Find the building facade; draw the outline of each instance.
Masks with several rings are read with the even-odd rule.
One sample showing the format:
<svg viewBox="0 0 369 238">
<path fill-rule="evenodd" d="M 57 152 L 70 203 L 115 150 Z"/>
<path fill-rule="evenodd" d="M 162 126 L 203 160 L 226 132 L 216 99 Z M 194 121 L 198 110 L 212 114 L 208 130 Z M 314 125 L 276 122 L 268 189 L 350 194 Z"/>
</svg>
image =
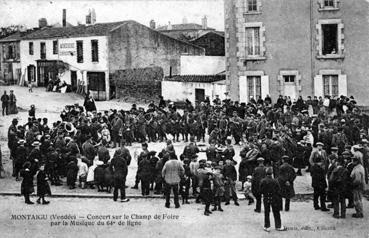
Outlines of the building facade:
<svg viewBox="0 0 369 238">
<path fill-rule="evenodd" d="M 226 71 L 228 89 L 233 100 L 246 102 L 252 97 L 257 98 L 269 95 L 275 100 L 279 95 L 288 96 L 295 100 L 298 96 L 326 96 L 338 97 L 342 95 L 349 96 L 353 95 L 360 105 L 369 105 L 369 99 L 366 95 L 369 84 L 369 68 L 365 65 L 369 60 L 369 45 L 366 41 L 369 37 L 368 21 L 369 17 L 369 2 L 365 0 L 253 0 L 230 0 L 225 2 Z"/>
<path fill-rule="evenodd" d="M 111 87 L 110 77 L 116 70 L 120 70 L 158 66 L 162 68 L 167 75 L 180 69 L 179 60 L 181 53 L 204 55 L 204 49 L 194 45 L 171 38 L 134 21 L 122 21 L 124 22 L 101 23 L 71 27 L 44 28 L 27 35 L 20 42 L 21 66 L 24 71 L 24 82 L 34 83 L 38 86 L 47 86 L 50 81 L 58 78 L 74 88 L 81 86 L 90 91 L 96 99 L 105 100 L 110 99 Z"/>
<path fill-rule="evenodd" d="M 18 82 L 21 77 L 20 56 L 20 42 L 21 34 L 22 33 L 18 32 L 11 35 L 0 40 L 0 78 L 4 80 L 5 83 L 10 84 L 14 84 Z"/>
<path fill-rule="evenodd" d="M 190 42 L 205 49 L 205 55 L 208 56 L 225 56 L 225 49 L 224 40 L 225 42 L 224 36 L 224 32 L 212 31 L 208 31 L 199 35 L 199 36 Z"/>
</svg>

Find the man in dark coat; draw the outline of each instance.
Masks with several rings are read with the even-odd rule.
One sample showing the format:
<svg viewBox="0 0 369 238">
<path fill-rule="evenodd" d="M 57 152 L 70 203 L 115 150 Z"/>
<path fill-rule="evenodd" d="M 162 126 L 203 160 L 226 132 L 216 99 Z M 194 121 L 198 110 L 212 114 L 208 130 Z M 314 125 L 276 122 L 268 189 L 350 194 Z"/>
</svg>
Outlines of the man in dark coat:
<svg viewBox="0 0 369 238">
<path fill-rule="evenodd" d="M 344 162 L 343 158 L 340 158 L 336 160 L 336 165 L 329 178 L 330 187 L 332 194 L 334 212 L 333 217 L 336 218 L 345 218 L 346 214 L 346 209 L 345 198 L 347 187 L 347 183 L 349 175 L 348 176 L 348 171 L 344 166 Z M 341 204 L 341 216 L 339 216 L 339 207 Z"/>
<path fill-rule="evenodd" d="M 26 162 L 23 167 L 23 168 L 20 173 L 23 178 L 21 185 L 21 194 L 24 195 L 26 204 L 34 204 L 34 203 L 30 201 L 30 193 L 31 195 L 34 191 L 34 187 L 33 180 L 34 173 L 30 170 L 31 164 L 30 162 Z"/>
<path fill-rule="evenodd" d="M 148 153 L 143 153 L 139 156 L 141 156 L 141 160 L 138 165 L 137 175 L 139 178 L 141 182 L 141 188 L 142 196 L 146 196 L 149 195 L 150 188 L 150 184 L 152 177 L 153 173 L 151 164 L 148 158 Z"/>
<path fill-rule="evenodd" d="M 314 206 L 315 210 L 329 211 L 326 207 L 325 201 L 326 197 L 326 192 L 327 184 L 325 176 L 325 171 L 322 165 L 322 161 L 318 163 L 314 163 L 311 167 L 310 171 L 312 179 L 312 186 L 314 190 Z M 318 199 L 320 199 L 320 208 L 318 204 L 318 203 Z"/>
<path fill-rule="evenodd" d="M 237 178 L 237 172 L 234 165 L 234 161 L 230 159 L 227 159 L 226 162 L 225 166 L 223 168 L 222 173 L 226 181 L 225 182 L 225 205 L 229 205 L 230 203 L 230 198 L 232 197 L 236 206 L 239 206 L 238 199 L 235 187 L 235 185 Z"/>
<path fill-rule="evenodd" d="M 126 178 L 128 171 L 127 161 L 117 154 L 116 153 L 111 161 L 110 167 L 113 172 L 114 184 L 114 192 L 113 200 L 117 202 L 118 194 L 118 190 L 120 190 L 121 196 L 121 202 L 127 202 L 130 200 L 126 198 L 125 190 L 125 186 Z"/>
<path fill-rule="evenodd" d="M 256 199 L 256 207 L 254 211 L 258 213 L 262 212 L 261 211 L 261 198 L 260 183 L 262 179 L 266 177 L 264 162 L 264 158 L 261 158 L 261 157 L 257 159 L 257 161 L 259 164 L 254 170 L 254 172 L 252 178 L 252 192 Z"/>
<path fill-rule="evenodd" d="M 142 151 L 138 157 L 137 160 L 137 164 L 138 166 L 143 158 L 143 156 L 149 153 L 148 149 L 148 145 L 145 141 L 143 144 L 142 142 Z M 139 171 L 137 171 L 136 174 L 135 181 L 135 185 L 132 187 L 130 188 L 134 189 L 138 189 L 138 185 L 140 181 Z"/>
<path fill-rule="evenodd" d="M 10 101 L 9 96 L 4 89 L 4 93 L 1 97 L 2 107 L 2 114 L 3 116 L 8 115 L 9 99 Z"/>
<path fill-rule="evenodd" d="M 286 155 L 282 157 L 282 164 L 279 168 L 279 172 L 278 181 L 280 185 L 281 189 L 281 194 L 284 199 L 285 197 L 285 211 L 289 211 L 290 207 L 290 200 L 295 194 L 294 188 L 293 184 L 296 177 L 296 174 L 293 167 L 290 164 L 290 158 Z"/>
<path fill-rule="evenodd" d="M 19 179 L 19 173 L 27 159 L 27 150 L 24 145 L 25 144 L 25 140 L 19 140 L 18 144 L 19 144 L 14 154 L 15 155 L 14 162 L 15 168 L 14 166 L 15 172 L 14 171 L 17 182 Z"/>
<path fill-rule="evenodd" d="M 274 217 L 276 230 L 285 232 L 286 228 L 282 226 L 281 221 L 280 212 L 282 205 L 281 189 L 277 180 L 272 178 L 273 171 L 271 167 L 266 170 L 266 177 L 261 180 L 260 185 L 260 192 L 263 196 L 264 212 L 264 230 L 268 232 L 270 231 L 270 218 L 269 218 L 271 207 L 273 214 Z"/>
</svg>

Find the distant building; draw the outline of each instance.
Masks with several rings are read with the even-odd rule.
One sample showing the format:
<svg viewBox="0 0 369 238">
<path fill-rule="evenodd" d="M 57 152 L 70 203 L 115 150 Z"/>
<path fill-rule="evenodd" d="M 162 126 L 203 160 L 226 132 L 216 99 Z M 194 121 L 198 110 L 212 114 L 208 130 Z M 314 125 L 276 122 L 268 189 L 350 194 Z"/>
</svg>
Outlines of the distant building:
<svg viewBox="0 0 369 238">
<path fill-rule="evenodd" d="M 27 32 L 17 32 L 9 36 L 1 39 L 0 40 L 0 76 L 5 82 L 9 84 L 13 84 L 17 83 L 20 79 L 22 74 L 21 70 L 20 59 L 20 41 L 22 37 Z"/>
<path fill-rule="evenodd" d="M 202 20 L 202 24 L 191 23 L 187 23 L 187 20 L 183 21 L 185 22 L 181 24 L 171 24 L 170 21 L 168 25 L 162 26 L 157 27 L 157 31 L 159 31 L 162 33 L 177 39 L 185 41 L 189 41 L 198 38 L 202 32 L 215 31 L 215 29 L 210 27 L 208 27 L 206 18 L 205 16 Z"/>
<path fill-rule="evenodd" d="M 204 48 L 205 50 L 205 55 L 210 56 L 225 56 L 225 43 L 224 32 L 216 31 L 204 31 L 199 34 L 198 37 L 190 41 L 192 43 L 199 46 Z"/>
<path fill-rule="evenodd" d="M 232 100 L 246 102 L 252 97 L 257 99 L 260 95 L 263 99 L 269 94 L 275 102 L 279 95 L 288 96 L 292 99 L 310 96 L 323 96 L 328 95 L 335 98 L 341 95 L 353 95 L 359 104 L 369 105 L 368 89 L 369 85 L 369 68 L 367 64 L 369 60 L 369 30 L 368 26 L 369 8 L 369 2 L 365 0 L 283 0 L 277 1 L 267 0 L 226 0 L 225 5 L 225 26 L 227 78 L 228 89 Z"/>
<path fill-rule="evenodd" d="M 157 66 L 163 68 L 164 75 L 178 74 L 181 54 L 204 55 L 204 49 L 195 45 L 177 40 L 167 36 L 134 21 L 123 21 L 110 23 L 99 23 L 88 25 L 81 25 L 73 27 L 47 28 L 39 30 L 24 37 L 20 43 L 21 61 L 21 67 L 25 72 L 25 82 L 33 82 L 39 86 L 47 86 L 49 81 L 58 77 L 74 88 L 82 83 L 98 98 L 102 100 L 110 99 L 110 77 L 115 71 L 122 70 Z"/>
</svg>

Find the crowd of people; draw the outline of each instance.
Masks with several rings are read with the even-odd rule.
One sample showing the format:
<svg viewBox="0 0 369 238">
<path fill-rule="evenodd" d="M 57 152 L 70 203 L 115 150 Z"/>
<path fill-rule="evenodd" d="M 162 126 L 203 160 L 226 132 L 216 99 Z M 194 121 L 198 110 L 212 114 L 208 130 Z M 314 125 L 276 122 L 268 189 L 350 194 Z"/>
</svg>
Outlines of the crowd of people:
<svg viewBox="0 0 369 238">
<path fill-rule="evenodd" d="M 82 188 L 96 188 L 100 191 L 114 189 L 113 198 L 117 201 L 119 189 L 122 202 L 128 202 L 125 192 L 127 174 L 132 161 L 131 153 L 127 147 L 137 142 L 142 144 L 142 151 L 137 157 L 137 171 L 134 189 L 141 183 L 141 192 L 143 196 L 149 195 L 151 189 L 156 194 L 164 194 L 166 198 L 165 206 L 170 208 L 170 192 L 174 192 L 174 203 L 176 208 L 180 207 L 179 194 L 182 198 L 182 204 L 188 203 L 190 191 L 196 198 L 197 203 L 203 202 L 205 206 L 204 215 L 210 215 L 214 210 L 223 211 L 222 204 L 229 205 L 231 200 L 239 206 L 236 188 L 238 181 L 250 205 L 256 201 L 255 212 L 260 213 L 263 198 L 266 231 L 270 230 L 269 214 L 271 209 L 275 219 L 277 230 L 285 230 L 281 223 L 279 210 L 290 211 L 290 200 L 294 195 L 294 179 L 306 172 L 310 172 L 314 191 L 314 209 L 327 212 L 326 200 L 332 201 L 335 218 L 346 218 L 346 208 L 355 207 L 356 212 L 352 217 L 363 218 L 362 194 L 368 179 L 369 146 L 368 135 L 369 117 L 360 111 L 353 97 L 325 98 L 308 97 L 307 101 L 299 97 L 294 103 L 287 97 L 280 96 L 274 104 L 268 95 L 266 98 L 251 99 L 248 104 L 216 99 L 212 103 L 208 99 L 195 105 L 187 101 L 182 110 L 177 108 L 176 103 L 167 102 L 161 97 L 157 105 L 152 101 L 146 110 L 133 104 L 131 110 L 114 110 L 98 112 L 92 97 L 87 97 L 83 107 L 77 104 L 66 106 L 60 116 L 60 120 L 49 125 L 47 118 L 36 118 L 34 106 L 29 112 L 28 122 L 24 125 L 18 125 L 18 120 L 14 119 L 8 133 L 8 144 L 13 162 L 13 176 L 18 180 L 20 174 L 23 178 L 22 189 L 26 203 L 32 203 L 28 197 L 33 191 L 33 176 L 37 175 L 37 184 L 39 200 L 45 202 L 44 196 L 50 193 L 46 179 L 53 185 L 63 185 L 62 177 L 66 177 L 66 185 L 71 189 L 76 188 L 76 182 Z M 148 150 L 150 142 L 165 141 L 167 145 L 159 153 Z M 181 140 L 187 143 L 183 152 L 175 151 L 173 143 Z M 242 149 L 239 155 L 235 154 L 233 144 L 240 145 Z M 198 153 L 206 153 L 206 159 L 198 160 Z M 237 172 L 235 156 L 241 156 Z M 115 149 L 114 155 L 110 157 L 109 148 Z M 204 144 L 208 134 L 208 147 Z M 215 207 L 210 211 L 211 203 Z M 281 198 L 285 199 L 284 206 Z M 349 202 L 346 207 L 346 198 Z"/>
</svg>

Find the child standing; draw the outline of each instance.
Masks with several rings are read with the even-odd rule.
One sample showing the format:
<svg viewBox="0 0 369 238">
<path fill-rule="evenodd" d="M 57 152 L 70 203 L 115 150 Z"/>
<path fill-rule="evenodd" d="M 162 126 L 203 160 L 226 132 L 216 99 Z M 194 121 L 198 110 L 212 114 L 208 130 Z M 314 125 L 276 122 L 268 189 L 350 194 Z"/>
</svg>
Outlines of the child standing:
<svg viewBox="0 0 369 238">
<path fill-rule="evenodd" d="M 190 160 L 187 158 L 186 157 L 183 161 L 183 165 L 185 172 L 183 178 L 181 178 L 180 185 L 180 191 L 182 198 L 182 204 L 189 204 L 188 198 L 189 196 L 190 183 L 192 182 L 190 180 L 191 176 L 190 165 Z"/>
<path fill-rule="evenodd" d="M 46 165 L 42 164 L 39 169 L 39 170 L 37 174 L 37 195 L 40 197 L 37 199 L 37 203 L 40 204 L 40 200 L 42 200 L 42 204 L 49 204 L 50 202 L 45 200 L 45 195 L 51 195 L 50 187 L 48 182 L 47 179 L 45 171 L 45 166 Z"/>
<path fill-rule="evenodd" d="M 216 211 L 217 210 L 223 212 L 223 210 L 221 206 L 221 200 L 224 195 L 225 190 L 224 185 L 223 176 L 221 172 L 221 166 L 215 166 L 214 168 L 213 177 L 213 181 L 214 189 L 213 187 L 214 193 L 214 207 L 212 210 L 212 211 Z"/>
<path fill-rule="evenodd" d="M 251 187 L 252 183 L 251 184 L 252 177 L 250 174 L 248 177 L 247 175 L 246 181 L 244 185 L 244 192 L 245 198 L 249 200 L 248 206 L 249 205 L 250 205 L 254 203 L 254 200 L 256 200 L 255 196 L 252 193 Z"/>
</svg>

